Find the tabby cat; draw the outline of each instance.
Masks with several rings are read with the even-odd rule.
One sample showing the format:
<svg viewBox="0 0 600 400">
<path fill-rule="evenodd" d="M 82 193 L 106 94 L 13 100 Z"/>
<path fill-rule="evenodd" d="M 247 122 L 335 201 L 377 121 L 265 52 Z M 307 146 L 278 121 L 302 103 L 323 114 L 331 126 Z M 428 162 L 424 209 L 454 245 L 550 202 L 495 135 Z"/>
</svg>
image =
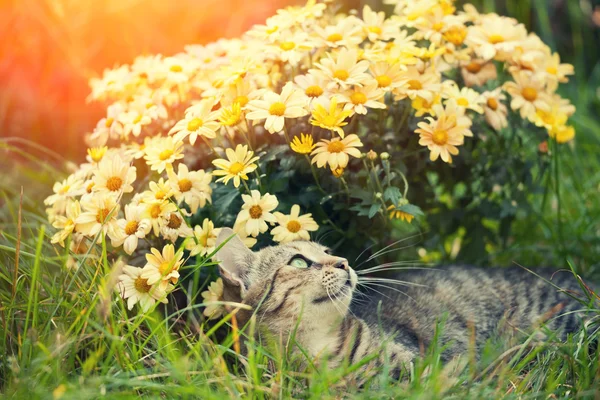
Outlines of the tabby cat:
<svg viewBox="0 0 600 400">
<path fill-rule="evenodd" d="M 296 342 L 314 359 L 326 357 L 331 367 L 346 362 L 354 363 L 371 354 L 381 354 L 373 362 L 376 366 L 387 358 L 396 376 L 428 347 L 433 339 L 438 320 L 446 318 L 440 342 L 449 345 L 442 358 L 448 360 L 467 351 L 473 342 L 479 347 L 502 330 L 529 331 L 542 323 L 563 335 L 579 328 L 581 317 L 577 311 L 581 305 L 539 277 L 520 268 L 483 270 L 474 268 L 458 267 L 412 271 L 396 277 L 401 285 L 381 283 L 366 295 L 356 290 L 359 278 L 346 259 L 332 255 L 328 248 L 314 242 L 298 241 L 265 248 L 256 252 L 250 251 L 230 229 L 223 229 L 217 240 L 217 246 L 225 243 L 215 256 L 220 262 L 220 272 L 224 282 L 224 300 L 249 304 L 254 311 L 238 311 L 238 319 L 244 324 L 252 314 L 276 338 L 294 333 Z M 549 271 L 535 271 L 563 289 L 581 293 L 581 287 L 568 271 L 552 276 Z"/>
</svg>

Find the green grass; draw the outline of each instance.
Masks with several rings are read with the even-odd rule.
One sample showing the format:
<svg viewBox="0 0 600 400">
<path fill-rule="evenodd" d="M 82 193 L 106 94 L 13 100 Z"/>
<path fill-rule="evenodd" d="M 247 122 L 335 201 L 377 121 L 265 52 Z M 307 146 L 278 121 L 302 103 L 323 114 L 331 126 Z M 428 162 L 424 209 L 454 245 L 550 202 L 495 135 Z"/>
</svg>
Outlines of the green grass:
<svg viewBox="0 0 600 400">
<path fill-rule="evenodd" d="M 203 306 L 199 303 L 176 314 L 169 308 L 165 319 L 159 311 L 146 315 L 128 312 L 113 293 L 114 281 L 106 255 L 90 253 L 84 266 L 78 270 L 66 269 L 67 255 L 63 249 L 49 245 L 50 232 L 41 201 L 49 192 L 52 184 L 63 172 L 61 157 L 30 145 L 1 141 L 0 155 L 15 161 L 0 164 L 0 358 L 0 393 L 9 398 L 80 398 L 149 396 L 159 398 L 227 398 L 239 396 L 251 398 L 338 398 L 342 396 L 368 398 L 549 398 L 600 398 L 600 353 L 596 344 L 600 338 L 597 321 L 562 343 L 551 339 L 541 344 L 533 336 L 503 348 L 490 345 L 478 361 L 468 355 L 462 365 L 445 365 L 440 362 L 441 346 L 433 345 L 401 383 L 388 381 L 386 371 L 373 377 L 361 389 L 350 378 L 359 365 L 346 365 L 337 369 L 316 366 L 302 357 L 292 356 L 288 347 L 264 346 L 247 338 L 248 355 L 237 355 L 230 328 L 231 315 L 215 323 L 196 325 L 190 322 Z M 587 2 L 567 1 L 567 12 L 557 23 L 547 9 L 545 0 L 506 1 L 504 11 L 526 22 L 577 67 L 577 75 L 562 93 L 579 107 L 574 122 L 579 132 L 574 147 L 562 146 L 546 182 L 546 193 L 535 194 L 515 223 L 510 246 L 492 254 L 499 265 L 517 261 L 523 265 L 549 264 L 559 267 L 572 266 L 584 276 L 597 277 L 600 273 L 600 123 L 597 118 L 600 100 L 593 89 L 600 86 L 598 34 L 591 29 L 579 5 Z M 596 321 L 600 318 L 598 302 L 582 299 Z M 482 0 L 484 9 L 491 12 L 495 1 Z M 25 195 L 20 202 L 21 186 Z"/>
</svg>

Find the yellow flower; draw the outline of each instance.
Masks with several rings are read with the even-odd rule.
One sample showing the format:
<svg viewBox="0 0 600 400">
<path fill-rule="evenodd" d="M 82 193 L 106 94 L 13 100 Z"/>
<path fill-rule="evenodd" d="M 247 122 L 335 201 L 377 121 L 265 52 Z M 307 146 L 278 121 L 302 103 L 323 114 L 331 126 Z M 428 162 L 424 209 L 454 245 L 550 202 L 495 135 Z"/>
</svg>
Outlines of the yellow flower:
<svg viewBox="0 0 600 400">
<path fill-rule="evenodd" d="M 324 139 L 316 144 L 317 148 L 310 154 L 313 155 L 312 164 L 316 163 L 319 168 L 323 168 L 327 163 L 333 171 L 338 168 L 346 168 L 349 161 L 349 155 L 357 158 L 361 158 L 361 153 L 356 147 L 362 147 L 363 145 L 358 136 L 352 133 L 343 139 L 338 138 L 334 138 L 331 140 Z"/>
<path fill-rule="evenodd" d="M 279 225 L 271 230 L 271 234 L 273 235 L 273 240 L 280 243 L 285 243 L 297 240 L 310 240 L 309 231 L 317 231 L 319 226 L 312 217 L 312 214 L 308 214 L 300 215 L 300 207 L 297 205 L 293 205 L 289 215 L 285 215 L 279 212 L 274 213 L 275 216 Z"/>
<path fill-rule="evenodd" d="M 203 312 L 204 315 L 210 319 L 214 319 L 217 318 L 223 314 L 224 309 L 223 305 L 219 304 L 213 304 L 223 300 L 223 280 L 219 278 L 208 286 L 208 290 L 201 293 L 201 295 L 204 301 L 203 301 L 206 306 Z"/>
<path fill-rule="evenodd" d="M 554 139 L 559 143 L 565 143 L 571 141 L 575 135 L 575 131 L 574 127 L 566 125 L 562 125 L 560 126 L 556 126 L 548 130 L 549 136 Z"/>
<path fill-rule="evenodd" d="M 305 134 L 301 133 L 300 138 L 297 136 L 294 137 L 290 145 L 291 149 L 295 152 L 301 154 L 308 154 L 317 146 L 314 144 L 313 137 L 309 134 Z"/>
<path fill-rule="evenodd" d="M 484 112 L 482 105 L 484 101 L 480 93 L 467 87 L 460 88 L 455 82 L 449 80 L 450 84 L 443 85 L 442 97 L 456 100 L 456 104 L 461 107 L 472 110 L 480 114 Z"/>
<path fill-rule="evenodd" d="M 451 99 L 448 103 L 445 109 L 438 105 L 434 107 L 436 118 L 428 117 L 427 122 L 420 122 L 418 125 L 419 128 L 414 131 L 420 135 L 419 145 L 427 146 L 430 151 L 430 161 L 436 161 L 440 155 L 444 162 L 451 163 L 452 159 L 451 155 L 457 155 L 459 151 L 456 146 L 461 146 L 464 142 L 464 136 L 473 136 L 470 130 L 471 120 L 463 115 L 464 109 L 457 107 L 455 99 Z"/>
<path fill-rule="evenodd" d="M 551 99 L 546 90 L 545 82 L 537 76 L 529 74 L 527 71 L 520 71 L 513 74 L 514 82 L 505 82 L 504 89 L 512 96 L 511 107 L 514 111 L 519 110 L 520 114 L 522 118 L 531 120 L 535 117 L 537 110 L 550 111 L 550 104 Z"/>
<path fill-rule="evenodd" d="M 304 116 L 309 113 L 305 108 L 308 103 L 308 99 L 301 90 L 295 89 L 293 83 L 289 82 L 283 88 L 281 94 L 277 94 L 269 91 L 264 93 L 262 99 L 249 101 L 247 108 L 251 111 L 245 116 L 249 120 L 265 120 L 264 125 L 265 129 L 272 134 L 283 130 L 285 125 L 285 119 L 294 119 Z"/>
<path fill-rule="evenodd" d="M 166 137 L 156 137 L 146 146 L 144 158 L 151 169 L 161 173 L 168 168 L 172 168 L 172 165 L 175 161 L 184 157 L 183 152 L 183 142 L 175 140 L 172 136 L 168 136 Z"/>
<path fill-rule="evenodd" d="M 119 275 L 117 287 L 122 298 L 127 300 L 127 306 L 130 311 L 138 301 L 141 307 L 144 312 L 148 311 L 157 301 L 164 303 L 168 303 L 167 296 L 168 291 L 172 290 L 172 287 L 163 287 L 148 283 L 148 279 L 142 276 L 144 270 L 142 268 L 126 265 L 122 268 L 123 274 Z"/>
<path fill-rule="evenodd" d="M 330 86 L 345 89 L 353 85 L 361 85 L 371 77 L 364 72 L 369 68 L 369 62 L 365 60 L 358 61 L 359 56 L 357 49 L 342 49 L 335 57 L 323 58 L 320 62 L 315 64 L 319 69 L 317 70 L 309 70 L 309 73 L 313 73 L 317 75 L 321 75 L 330 81 Z"/>
<path fill-rule="evenodd" d="M 220 112 L 220 114 L 218 118 L 218 122 L 222 125 L 231 127 L 236 125 L 241 122 L 242 116 L 241 105 L 239 102 L 235 102 L 229 107 L 223 107 Z"/>
<path fill-rule="evenodd" d="M 214 176 L 223 176 L 215 181 L 218 182 L 223 181 L 226 185 L 232 178 L 235 188 L 239 187 L 241 179 L 248 180 L 247 174 L 253 172 L 258 167 L 255 163 L 259 158 L 258 156 L 254 157 L 254 151 L 249 151 L 247 145 L 238 144 L 235 150 L 229 148 L 225 150 L 228 160 L 222 159 L 217 159 L 212 162 L 218 169 L 212 172 Z"/>
<path fill-rule="evenodd" d="M 88 148 L 87 150 L 88 156 L 87 158 L 89 162 L 93 162 L 96 163 L 100 162 L 106 153 L 108 149 L 107 145 L 102 147 L 96 147 Z"/>
<path fill-rule="evenodd" d="M 174 246 L 171 243 L 163 247 L 162 254 L 157 248 L 151 248 L 151 253 L 145 255 L 147 262 L 142 271 L 140 277 L 147 280 L 147 284 L 152 286 L 158 283 L 158 286 L 162 289 L 166 289 L 169 287 L 169 283 L 177 283 L 179 276 L 179 270 L 183 262 L 182 257 L 182 252 L 175 252 Z"/>
<path fill-rule="evenodd" d="M 279 203 L 276 196 L 267 193 L 262 196 L 258 190 L 252 190 L 250 195 L 243 194 L 242 197 L 244 203 L 241 210 L 236 218 L 235 225 L 245 230 L 246 234 L 255 237 L 262 233 L 266 232 L 268 228 L 267 222 L 274 224 L 276 219 L 272 212 L 277 207 Z"/>
<path fill-rule="evenodd" d="M 188 238 L 184 241 L 184 245 L 187 250 L 190 250 L 190 256 L 197 256 L 195 255 L 205 256 L 213 252 L 215 247 L 218 232 L 214 227 L 214 223 L 206 217 L 202 222 L 202 226 L 198 225 L 195 226 L 193 236 Z"/>
<path fill-rule="evenodd" d="M 213 102 L 205 99 L 190 107 L 186 110 L 184 119 L 178 121 L 174 127 L 169 131 L 169 135 L 174 135 L 175 141 L 182 141 L 189 136 L 189 142 L 193 146 L 200 135 L 211 140 L 216 137 L 216 133 L 220 127 L 217 121 L 218 112 L 212 110 Z"/>
<path fill-rule="evenodd" d="M 399 219 L 406 222 L 411 223 L 415 216 L 407 212 L 397 209 L 394 205 L 390 205 L 387 209 L 389 212 L 389 218 L 392 219 Z"/>
<path fill-rule="evenodd" d="M 338 107 L 338 100 L 334 97 L 327 101 L 316 102 L 310 122 L 312 125 L 336 132 L 343 138 L 345 134 L 342 127 L 346 125 L 345 119 L 352 114 L 352 110 L 344 110 L 340 107 Z"/>
</svg>

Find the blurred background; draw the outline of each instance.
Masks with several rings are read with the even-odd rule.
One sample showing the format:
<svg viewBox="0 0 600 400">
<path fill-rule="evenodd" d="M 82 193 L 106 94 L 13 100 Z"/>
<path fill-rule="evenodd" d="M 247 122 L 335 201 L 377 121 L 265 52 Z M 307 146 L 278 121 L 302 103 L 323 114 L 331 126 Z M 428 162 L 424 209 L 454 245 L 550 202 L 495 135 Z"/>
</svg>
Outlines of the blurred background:
<svg viewBox="0 0 600 400">
<path fill-rule="evenodd" d="M 1 0 L 0 5 L 0 96 L 0 136 L 26 138 L 58 151 L 67 159 L 80 159 L 84 156 L 83 134 L 91 129 L 104 112 L 102 104 L 86 104 L 89 77 L 100 76 L 104 69 L 118 64 L 129 63 L 138 55 L 152 53 L 172 54 L 182 50 L 184 45 L 192 43 L 206 43 L 222 37 L 237 37 L 253 24 L 262 22 L 279 8 L 289 5 L 302 4 L 301 0 Z M 516 17 L 530 29 L 539 33 L 544 41 L 559 51 L 564 59 L 575 64 L 577 71 L 571 90 L 574 97 L 584 96 L 583 104 L 598 107 L 598 94 L 588 87 L 589 80 L 594 77 L 597 88 L 600 72 L 598 66 L 599 52 L 600 0 L 473 0 L 474 4 L 482 11 L 492 11 Z M 344 0 L 346 8 L 361 8 L 364 3 L 382 9 L 381 0 Z"/>
</svg>

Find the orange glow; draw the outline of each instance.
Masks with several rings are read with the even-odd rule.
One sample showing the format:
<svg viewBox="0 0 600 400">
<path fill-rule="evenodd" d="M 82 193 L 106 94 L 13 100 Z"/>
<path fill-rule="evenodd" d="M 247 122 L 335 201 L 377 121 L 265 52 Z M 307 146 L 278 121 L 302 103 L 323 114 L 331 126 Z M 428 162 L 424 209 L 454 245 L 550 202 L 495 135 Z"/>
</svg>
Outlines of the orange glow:
<svg viewBox="0 0 600 400">
<path fill-rule="evenodd" d="M 137 55 L 158 53 L 169 55 L 182 51 L 185 44 L 206 43 L 222 37 L 237 37 L 255 23 L 261 23 L 278 9 L 287 5 L 304 3 L 296 0 L 78 0 L 0 0 L 0 126 L 0 136 L 19 136 L 41 143 L 71 158 L 81 158 L 84 134 L 90 131 L 105 112 L 102 104 L 86 104 L 85 100 L 90 91 L 88 85 L 89 78 L 101 75 L 104 69 L 119 64 L 130 63 Z"/>
</svg>

